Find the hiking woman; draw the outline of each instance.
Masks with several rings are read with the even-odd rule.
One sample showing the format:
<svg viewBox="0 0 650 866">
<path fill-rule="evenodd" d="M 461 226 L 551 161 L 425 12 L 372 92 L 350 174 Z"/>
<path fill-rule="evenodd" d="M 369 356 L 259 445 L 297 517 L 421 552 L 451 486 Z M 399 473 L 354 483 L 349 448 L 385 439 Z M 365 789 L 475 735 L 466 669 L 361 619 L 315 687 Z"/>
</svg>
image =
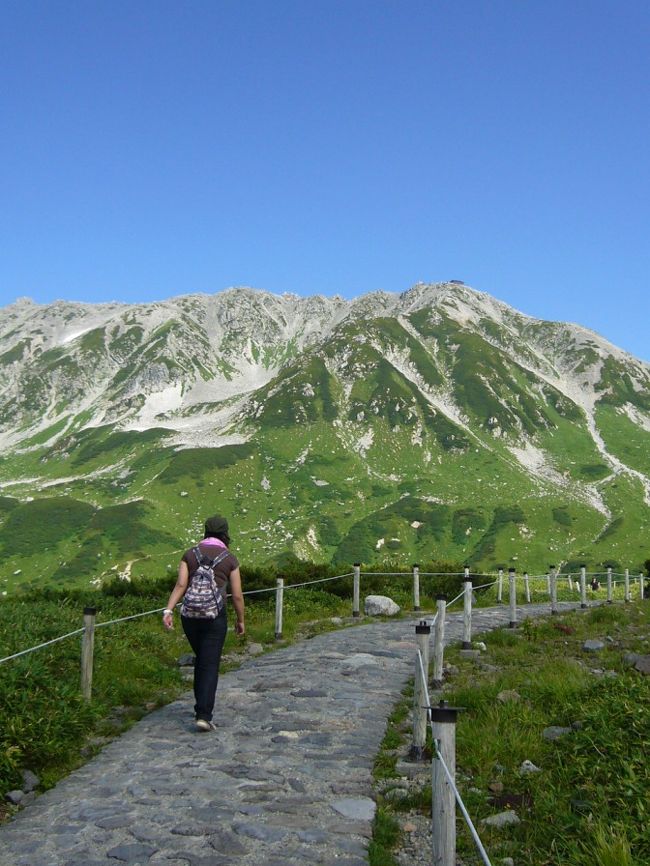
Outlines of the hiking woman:
<svg viewBox="0 0 650 866">
<path fill-rule="evenodd" d="M 184 597 L 181 609 L 181 621 L 184 632 L 195 655 L 194 675 L 195 717 L 198 731 L 210 731 L 216 729 L 212 721 L 222 651 L 227 631 L 226 586 L 229 582 L 231 598 L 237 618 L 235 630 L 238 635 L 245 634 L 244 615 L 244 603 L 238 559 L 227 549 L 230 542 L 227 520 L 218 514 L 206 519 L 203 540 L 185 552 L 179 565 L 177 580 L 163 614 L 163 623 L 168 630 L 173 628 L 173 613 L 175 605 Z"/>
</svg>

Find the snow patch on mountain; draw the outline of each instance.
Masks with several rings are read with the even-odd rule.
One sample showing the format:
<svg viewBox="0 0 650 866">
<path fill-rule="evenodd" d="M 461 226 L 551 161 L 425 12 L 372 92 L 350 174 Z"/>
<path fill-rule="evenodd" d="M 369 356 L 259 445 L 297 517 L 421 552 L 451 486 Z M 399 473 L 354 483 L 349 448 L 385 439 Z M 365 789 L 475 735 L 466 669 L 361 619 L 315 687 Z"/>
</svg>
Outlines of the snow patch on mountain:
<svg viewBox="0 0 650 866">
<path fill-rule="evenodd" d="M 372 447 L 374 439 L 374 430 L 370 428 L 358 439 L 353 443 L 352 447 L 361 457 L 365 457 L 369 449 Z"/>
<path fill-rule="evenodd" d="M 155 392 L 147 395 L 144 403 L 138 415 L 138 423 L 144 428 L 157 426 L 157 416 L 164 413 L 174 412 L 182 405 L 183 397 L 183 386 L 179 383 L 168 386 L 161 391 Z"/>
<path fill-rule="evenodd" d="M 611 513 L 597 488 L 592 485 L 579 484 L 567 476 L 559 472 L 550 463 L 544 451 L 534 445 L 530 441 L 526 440 L 518 445 L 509 444 L 508 449 L 523 467 L 534 477 L 543 479 L 557 488 L 565 489 L 568 494 L 582 500 L 609 518 L 611 518 Z"/>
<path fill-rule="evenodd" d="M 644 413 L 629 403 L 623 406 L 619 411 L 627 416 L 631 422 L 648 432 L 650 432 L 650 414 Z"/>
</svg>

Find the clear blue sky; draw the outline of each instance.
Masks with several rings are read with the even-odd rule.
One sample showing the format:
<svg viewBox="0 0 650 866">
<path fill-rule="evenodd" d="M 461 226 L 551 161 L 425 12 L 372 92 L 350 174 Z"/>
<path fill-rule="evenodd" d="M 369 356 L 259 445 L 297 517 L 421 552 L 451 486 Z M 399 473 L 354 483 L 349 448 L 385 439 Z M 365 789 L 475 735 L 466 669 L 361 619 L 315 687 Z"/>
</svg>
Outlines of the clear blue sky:
<svg viewBox="0 0 650 866">
<path fill-rule="evenodd" d="M 3 0 L 0 39 L 0 305 L 26 294 L 42 304 L 55 299 L 145 301 L 198 291 L 215 292 L 234 285 L 250 285 L 276 292 L 354 296 L 378 289 L 402 291 L 418 281 L 460 279 L 534 316 L 582 323 L 647 361 L 650 312 L 650 3 L 646 0 L 222 0 L 55 0 Z"/>
</svg>

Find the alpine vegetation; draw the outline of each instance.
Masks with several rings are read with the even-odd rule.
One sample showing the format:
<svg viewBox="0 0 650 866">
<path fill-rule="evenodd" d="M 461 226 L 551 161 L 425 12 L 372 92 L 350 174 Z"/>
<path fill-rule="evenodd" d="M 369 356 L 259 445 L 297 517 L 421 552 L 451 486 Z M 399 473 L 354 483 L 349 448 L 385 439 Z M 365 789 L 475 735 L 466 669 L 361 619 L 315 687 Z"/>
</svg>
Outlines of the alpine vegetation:
<svg viewBox="0 0 650 866">
<path fill-rule="evenodd" d="M 246 563 L 280 562 L 286 555 L 319 562 L 388 561 L 403 565 L 432 559 L 471 563 L 473 571 L 503 566 L 536 572 L 549 566 L 629 567 L 634 572 L 648 556 L 650 513 L 650 367 L 578 325 L 540 321 L 455 281 L 417 285 L 401 294 L 379 292 L 352 299 L 280 295 L 244 288 L 141 305 L 57 303 L 41 306 L 24 298 L 0 311 L 0 592 L 34 582 L 96 584 L 109 577 L 162 574 L 175 563 L 177 552 L 193 542 L 203 514 L 216 510 L 236 518 L 235 546 Z"/>
</svg>

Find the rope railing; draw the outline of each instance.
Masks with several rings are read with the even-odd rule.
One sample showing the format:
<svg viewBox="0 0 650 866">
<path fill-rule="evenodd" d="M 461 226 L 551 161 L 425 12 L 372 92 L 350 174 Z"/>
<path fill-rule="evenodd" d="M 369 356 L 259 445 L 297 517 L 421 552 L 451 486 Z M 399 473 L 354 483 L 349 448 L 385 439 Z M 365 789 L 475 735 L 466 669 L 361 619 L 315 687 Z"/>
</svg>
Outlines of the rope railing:
<svg viewBox="0 0 650 866">
<path fill-rule="evenodd" d="M 353 577 L 353 572 L 345 573 L 345 574 L 303 582 L 295 584 L 285 585 L 284 589 L 302 588 L 302 587 L 320 584 L 346 578 Z M 266 587 L 261 589 L 244 591 L 242 594 L 245 596 L 249 596 L 267 593 L 275 593 L 278 587 Z"/>
<path fill-rule="evenodd" d="M 476 586 L 473 585 L 473 590 L 475 590 L 488 589 L 497 585 L 497 581 L 493 582 Z"/>
<path fill-rule="evenodd" d="M 85 630 L 85 626 L 76 630 L 30 648 L 13 654 L 4 658 L 0 659 L 0 664 L 25 655 L 54 644 L 64 640 L 75 635 L 83 633 Z"/>
<path fill-rule="evenodd" d="M 572 591 L 582 591 L 577 581 L 587 577 L 602 577 L 607 579 L 608 603 L 611 603 L 613 588 L 624 582 L 626 601 L 630 600 L 629 586 L 632 579 L 628 572 L 624 574 L 608 569 L 608 572 L 585 572 L 558 575 L 557 571 L 542 575 L 523 575 L 526 585 L 527 597 L 531 594 L 548 593 L 551 597 L 552 612 L 555 612 L 552 585 L 559 576 L 573 578 L 575 574 L 575 585 L 572 580 Z M 280 577 L 276 587 L 268 587 L 245 591 L 242 595 L 251 596 L 272 593 L 276 595 L 276 624 L 280 622 L 280 627 L 276 629 L 276 638 L 281 638 L 282 634 L 281 626 L 282 614 L 277 611 L 278 605 L 282 605 L 283 593 L 285 589 L 296 589 L 323 584 L 352 577 L 354 581 L 353 590 L 353 617 L 360 616 L 359 604 L 361 569 L 356 564 L 353 572 L 286 585 Z M 364 572 L 363 576 L 412 577 L 414 582 L 413 589 L 414 600 L 413 607 L 414 611 L 419 611 L 419 577 L 456 577 L 465 576 L 467 585 L 470 574 L 468 566 L 464 572 L 420 572 L 418 567 L 414 566 L 412 572 Z M 50 646 L 66 639 L 85 632 L 87 627 L 83 627 L 0 659 L 1 664 Z M 151 610 L 103 622 L 93 622 L 93 629 L 101 628 L 163 612 L 164 608 L 157 608 Z M 503 570 L 501 569 L 496 579 L 487 583 L 477 585 L 471 584 L 472 590 L 486 590 L 496 586 L 498 593 L 498 600 L 501 601 Z M 548 582 L 548 589 L 530 588 L 530 581 L 542 579 Z M 640 596 L 644 598 L 644 577 L 641 573 L 634 581 L 640 583 Z M 467 594 L 464 588 L 460 593 L 449 602 L 448 606 L 455 604 Z M 511 609 L 516 613 L 516 603 L 511 600 Z M 430 624 L 435 625 L 438 612 Z M 513 576 L 513 583 L 522 578 Z"/>
<path fill-rule="evenodd" d="M 459 600 L 460 599 L 464 597 L 464 590 L 463 590 L 453 599 L 451 601 L 447 602 L 447 607 L 449 607 Z"/>
<path fill-rule="evenodd" d="M 295 584 L 285 585 L 285 589 L 299 588 L 312 585 L 324 583 L 355 576 L 353 572 L 352 572 L 341 575 L 314 580 Z"/>
<path fill-rule="evenodd" d="M 164 611 L 165 608 L 158 608 L 153 610 L 152 610 L 103 622 L 95 623 L 95 629 L 100 628 L 136 619 L 156 613 L 160 613 Z"/>
</svg>

